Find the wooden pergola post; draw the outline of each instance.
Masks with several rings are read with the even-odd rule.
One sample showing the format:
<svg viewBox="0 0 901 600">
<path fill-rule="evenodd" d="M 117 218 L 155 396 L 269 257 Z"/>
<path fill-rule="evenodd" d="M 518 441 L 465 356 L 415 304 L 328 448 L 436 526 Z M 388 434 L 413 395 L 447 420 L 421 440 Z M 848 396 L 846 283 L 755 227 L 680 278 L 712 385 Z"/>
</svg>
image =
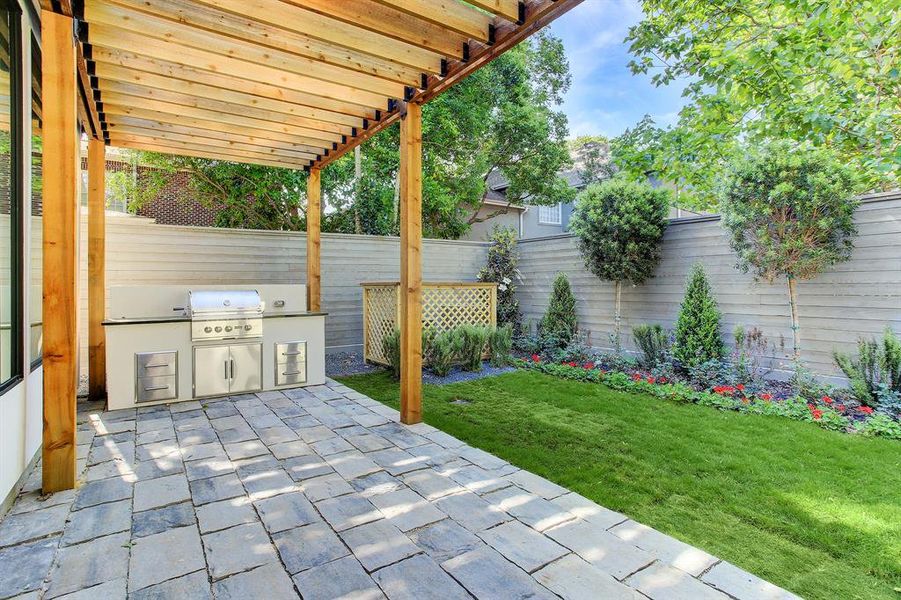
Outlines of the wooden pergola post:
<svg viewBox="0 0 901 600">
<path fill-rule="evenodd" d="M 320 234 L 321 228 L 320 224 L 321 214 L 321 173 L 319 168 L 312 168 L 309 173 L 307 185 L 307 195 L 308 201 L 306 218 L 307 222 L 306 232 L 307 254 L 306 258 L 307 264 L 307 311 L 319 311 L 321 307 L 320 301 L 321 295 L 321 280 L 320 261 L 321 247 Z"/>
<path fill-rule="evenodd" d="M 105 316 L 105 143 L 99 139 L 91 139 L 88 144 L 88 255 L 89 353 L 89 398 L 93 400 L 103 399 L 106 395 L 106 385 L 105 336 L 102 322 Z"/>
<path fill-rule="evenodd" d="M 45 493 L 74 488 L 76 476 L 76 403 L 77 381 L 77 243 L 79 142 L 76 96 L 76 53 L 72 18 L 44 10 L 42 16 L 43 156 L 43 415 L 42 486 Z"/>
<path fill-rule="evenodd" d="M 422 359 L 422 309 L 421 305 L 422 287 L 422 186 L 421 178 L 422 158 L 421 147 L 422 141 L 421 104 L 405 103 L 401 109 L 399 182 L 400 186 L 400 228 L 401 264 L 399 299 L 401 310 L 400 324 L 401 360 L 400 379 L 401 421 L 406 424 L 413 424 L 422 421 L 421 397 Z"/>
</svg>

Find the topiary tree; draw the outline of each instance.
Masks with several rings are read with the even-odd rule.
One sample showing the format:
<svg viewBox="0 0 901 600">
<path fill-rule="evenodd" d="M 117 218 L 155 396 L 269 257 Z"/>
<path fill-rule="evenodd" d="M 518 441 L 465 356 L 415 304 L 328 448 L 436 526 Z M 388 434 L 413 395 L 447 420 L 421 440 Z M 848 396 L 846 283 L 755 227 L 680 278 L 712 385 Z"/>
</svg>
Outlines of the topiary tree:
<svg viewBox="0 0 901 600">
<path fill-rule="evenodd" d="M 725 350 L 720 334 L 720 314 L 703 267 L 696 263 L 691 270 L 676 325 L 673 349 L 673 356 L 679 360 L 683 368 L 694 367 L 708 361 L 721 358 Z"/>
<path fill-rule="evenodd" d="M 570 222 L 570 230 L 578 236 L 581 253 L 586 266 L 592 273 L 604 280 L 613 281 L 615 285 L 614 328 L 612 339 L 617 352 L 621 351 L 621 292 L 624 281 L 638 286 L 652 276 L 660 259 L 660 244 L 665 230 L 670 191 L 660 188 L 655 189 L 646 184 L 617 179 L 601 183 L 589 186 L 581 193 L 576 202 L 575 213 Z"/>
<path fill-rule="evenodd" d="M 522 317 L 518 301 L 515 296 L 516 282 L 522 278 L 518 268 L 519 254 L 517 247 L 517 234 L 514 228 L 495 226 L 490 237 L 491 246 L 489 247 L 486 266 L 478 273 L 478 281 L 497 283 L 497 322 L 498 326 L 510 324 L 514 334 L 519 334 L 522 324 Z"/>
<path fill-rule="evenodd" d="M 572 292 L 570 284 L 565 273 L 561 272 L 556 276 L 546 312 L 541 321 L 539 327 L 540 335 L 547 338 L 553 338 L 558 346 L 563 347 L 569 343 L 577 330 L 577 321 L 575 309 L 575 298 Z"/>
<path fill-rule="evenodd" d="M 771 282 L 782 275 L 787 278 L 795 360 L 800 358 L 801 342 L 797 295 L 797 280 L 811 279 L 831 265 L 848 260 L 853 249 L 853 237 L 856 233 L 853 216 L 858 204 L 852 195 L 854 180 L 852 173 L 827 150 L 778 140 L 733 163 L 720 191 L 721 208 L 725 227 L 731 232 L 731 246 L 738 256 L 738 267 L 745 272 L 753 271 L 755 278 Z"/>
</svg>

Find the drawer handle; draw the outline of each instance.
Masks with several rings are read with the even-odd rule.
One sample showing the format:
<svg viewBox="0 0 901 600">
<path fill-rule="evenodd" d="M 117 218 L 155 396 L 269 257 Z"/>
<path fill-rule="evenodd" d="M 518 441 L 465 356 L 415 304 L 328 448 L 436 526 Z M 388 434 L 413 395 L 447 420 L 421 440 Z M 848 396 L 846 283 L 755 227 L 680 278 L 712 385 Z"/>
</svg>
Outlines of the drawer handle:
<svg viewBox="0 0 901 600">
<path fill-rule="evenodd" d="M 160 385 L 162 386 L 144 387 L 144 391 L 156 391 L 169 389 L 170 385 Z"/>
<path fill-rule="evenodd" d="M 169 363 L 160 363 L 158 364 L 150 364 L 144 365 L 144 369 L 166 367 L 170 366 Z"/>
<path fill-rule="evenodd" d="M 305 353 L 302 351 L 296 351 L 294 352 L 282 352 L 283 357 L 284 356 L 293 356 L 302 355 Z"/>
<path fill-rule="evenodd" d="M 304 373 L 301 371 L 294 371 L 292 372 L 283 372 L 282 375 L 285 376 L 298 375 Z"/>
</svg>

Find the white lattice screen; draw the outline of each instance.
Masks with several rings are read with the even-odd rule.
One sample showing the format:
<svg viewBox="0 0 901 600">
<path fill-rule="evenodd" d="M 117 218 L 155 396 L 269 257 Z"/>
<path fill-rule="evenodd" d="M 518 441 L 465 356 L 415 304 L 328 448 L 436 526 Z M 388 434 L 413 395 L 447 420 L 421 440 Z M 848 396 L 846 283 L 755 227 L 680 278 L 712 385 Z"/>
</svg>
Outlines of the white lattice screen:
<svg viewBox="0 0 901 600">
<path fill-rule="evenodd" d="M 491 325 L 496 324 L 496 284 L 488 283 L 424 283 L 422 291 L 422 317 L 423 327 L 433 328 L 438 331 L 445 331 L 464 324 Z M 382 364 L 388 364 L 383 348 L 383 341 L 399 324 L 398 283 L 363 283 L 364 360 Z"/>
</svg>

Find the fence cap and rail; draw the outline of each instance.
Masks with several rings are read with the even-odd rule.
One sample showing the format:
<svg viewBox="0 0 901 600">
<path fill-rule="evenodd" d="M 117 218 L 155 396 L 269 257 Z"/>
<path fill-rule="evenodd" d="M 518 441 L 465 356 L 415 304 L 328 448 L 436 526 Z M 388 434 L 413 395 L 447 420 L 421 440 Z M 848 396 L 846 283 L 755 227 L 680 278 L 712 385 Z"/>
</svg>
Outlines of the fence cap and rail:
<svg viewBox="0 0 901 600">
<path fill-rule="evenodd" d="M 437 331 L 446 331 L 465 324 L 492 326 L 496 325 L 497 283 L 465 282 L 423 282 L 422 287 L 422 328 L 431 328 Z M 363 316 L 364 360 L 380 364 L 389 364 L 384 352 L 383 341 L 391 335 L 400 322 L 400 305 L 398 301 L 399 281 L 367 282 L 359 284 L 363 289 Z"/>
</svg>

